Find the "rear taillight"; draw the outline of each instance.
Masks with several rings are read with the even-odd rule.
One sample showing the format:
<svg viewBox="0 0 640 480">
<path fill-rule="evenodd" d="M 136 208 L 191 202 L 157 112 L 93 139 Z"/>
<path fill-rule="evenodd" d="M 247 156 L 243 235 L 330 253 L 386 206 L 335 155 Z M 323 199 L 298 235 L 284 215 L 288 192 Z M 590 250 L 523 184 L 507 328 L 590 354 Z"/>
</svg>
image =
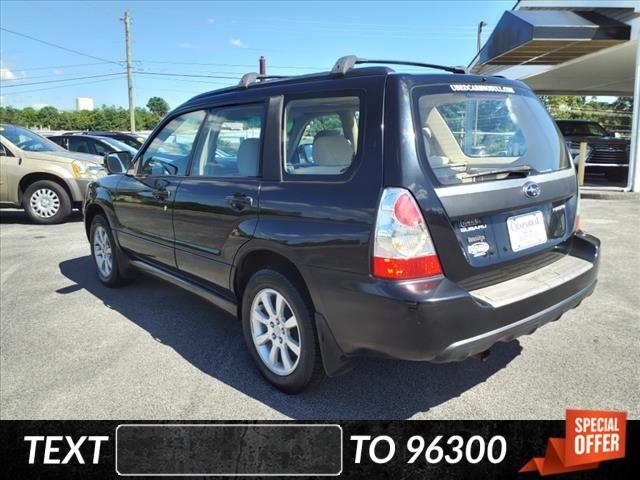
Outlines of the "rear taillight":
<svg viewBox="0 0 640 480">
<path fill-rule="evenodd" d="M 416 201 L 409 191 L 401 188 L 387 188 L 383 192 L 379 207 L 376 224 L 372 264 L 372 272 L 375 277 L 390 279 L 411 279 L 435 276 L 443 273 L 431 238 L 422 214 Z"/>
</svg>

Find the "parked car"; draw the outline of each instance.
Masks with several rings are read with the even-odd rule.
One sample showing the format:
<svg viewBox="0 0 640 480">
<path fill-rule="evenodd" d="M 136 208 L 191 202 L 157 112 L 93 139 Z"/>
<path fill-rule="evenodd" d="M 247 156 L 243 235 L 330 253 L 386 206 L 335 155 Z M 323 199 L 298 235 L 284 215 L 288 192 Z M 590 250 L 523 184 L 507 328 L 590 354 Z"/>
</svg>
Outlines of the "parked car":
<svg viewBox="0 0 640 480">
<path fill-rule="evenodd" d="M 530 333 L 576 306 L 595 289 L 600 240 L 579 230 L 577 181 L 564 143 L 546 110 L 526 84 L 502 78 L 467 75 L 457 68 L 438 67 L 454 74 L 399 74 L 386 67 L 354 67 L 366 60 L 343 56 L 330 72 L 272 80 L 246 74 L 238 86 L 198 95 L 166 116 L 128 166 L 113 154 L 104 157 L 111 174 L 90 184 L 84 208 L 86 230 L 100 282 L 111 287 L 125 284 L 136 271 L 146 272 L 194 292 L 240 318 L 247 348 L 263 376 L 284 392 L 299 392 L 315 379 L 345 371 L 354 356 L 373 355 L 405 360 L 445 362 L 484 357 L 492 344 Z M 310 140 L 312 150 L 302 160 L 300 147 Z"/>
<path fill-rule="evenodd" d="M 44 224 L 60 223 L 67 219 L 73 208 L 81 208 L 87 183 L 107 173 L 103 166 L 103 157 L 70 152 L 65 150 L 58 145 L 22 127 L 2 123 L 0 127 L 0 205 L 23 208 L 34 222 Z"/>
<path fill-rule="evenodd" d="M 145 140 L 144 136 L 139 134 L 111 131 L 86 131 L 82 132 L 67 132 L 62 135 L 89 135 L 112 138 L 121 142 L 137 150 L 141 147 Z"/>
<path fill-rule="evenodd" d="M 628 173 L 630 150 L 630 141 L 627 139 L 614 137 L 605 127 L 594 121 L 582 120 L 555 120 L 566 140 L 567 146 L 570 150 L 573 160 L 576 165 L 578 161 L 580 142 L 586 142 L 588 146 L 586 161 L 587 173 L 604 174 L 608 180 L 618 181 L 627 179 Z"/>
<path fill-rule="evenodd" d="M 113 138 L 94 135 L 64 134 L 58 135 L 48 136 L 48 139 L 68 150 L 82 153 L 86 153 L 104 156 L 107 153 L 126 151 L 134 156 L 137 150 L 122 142 Z"/>
</svg>

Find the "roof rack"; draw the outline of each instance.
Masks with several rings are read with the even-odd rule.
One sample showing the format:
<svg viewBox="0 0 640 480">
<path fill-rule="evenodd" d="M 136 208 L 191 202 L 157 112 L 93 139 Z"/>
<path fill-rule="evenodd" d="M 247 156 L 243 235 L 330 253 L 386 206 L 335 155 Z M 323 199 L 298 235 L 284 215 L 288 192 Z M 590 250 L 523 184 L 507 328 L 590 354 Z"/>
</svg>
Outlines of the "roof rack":
<svg viewBox="0 0 640 480">
<path fill-rule="evenodd" d="M 261 75 L 255 72 L 250 72 L 243 75 L 237 86 L 241 88 L 246 88 L 252 84 L 256 83 L 258 81 L 262 81 L 272 79 L 279 79 L 288 78 L 287 76 L 273 75 Z"/>
<path fill-rule="evenodd" d="M 344 56 L 338 59 L 330 72 L 334 75 L 338 75 L 343 76 L 357 64 L 369 64 L 373 63 L 378 64 L 386 64 L 401 65 L 414 66 L 437 69 L 447 71 L 452 73 L 461 74 L 467 73 L 464 68 L 458 67 L 443 66 L 441 65 L 417 62 L 410 61 L 388 60 L 377 60 L 360 58 L 354 55 L 350 55 L 348 56 Z"/>
</svg>

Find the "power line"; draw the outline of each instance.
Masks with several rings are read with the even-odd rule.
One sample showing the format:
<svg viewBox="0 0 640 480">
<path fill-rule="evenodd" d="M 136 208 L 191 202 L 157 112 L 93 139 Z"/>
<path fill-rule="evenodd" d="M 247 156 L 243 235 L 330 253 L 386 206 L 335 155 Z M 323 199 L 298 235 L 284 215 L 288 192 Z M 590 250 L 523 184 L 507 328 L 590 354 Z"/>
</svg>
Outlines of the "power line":
<svg viewBox="0 0 640 480">
<path fill-rule="evenodd" d="M 24 94 L 63 88 L 81 86 L 107 82 L 120 79 L 121 77 L 116 78 L 110 78 L 102 80 L 93 81 L 87 82 L 82 82 L 73 84 L 61 85 L 52 87 L 33 89 L 22 91 L 13 91 L 7 93 L 3 92 L 3 96 L 7 97 L 8 96 Z M 125 75 L 123 73 L 119 75 Z"/>
<path fill-rule="evenodd" d="M 134 73 L 138 74 L 147 75 L 167 76 L 174 77 L 204 78 L 228 79 L 232 80 L 236 80 L 240 78 L 241 74 L 236 75 L 238 76 L 230 76 L 208 75 L 197 75 L 187 74 L 171 73 L 155 72 L 151 72 L 135 70 Z"/>
<path fill-rule="evenodd" d="M 193 83 L 209 85 L 214 85 L 229 86 L 235 84 L 232 82 L 222 82 L 210 81 L 196 80 L 176 78 L 156 77 L 143 77 L 138 80 L 168 81 L 172 82 L 189 83 Z"/>
<path fill-rule="evenodd" d="M 339 22 L 332 20 L 328 21 L 324 20 L 294 19 L 293 21 L 297 24 L 315 24 L 332 26 L 339 25 L 347 27 L 396 27 L 404 30 L 414 28 L 421 29 L 425 29 L 424 25 L 414 24 L 373 23 L 345 22 Z M 220 16 L 215 18 L 253 22 L 257 22 L 261 24 L 265 24 L 265 19 L 261 18 Z M 468 30 L 475 30 L 475 26 L 461 25 L 434 25 L 426 28 L 457 29 Z M 272 18 L 267 19 L 271 22 L 284 22 L 291 25 L 292 20 L 285 18 Z"/>
<path fill-rule="evenodd" d="M 202 74 L 207 76 L 228 75 L 233 75 L 235 79 L 241 77 L 247 70 L 239 71 L 219 71 L 203 70 L 197 69 L 199 70 L 185 70 L 183 74 Z M 160 74 L 169 73 L 173 74 L 172 69 L 152 69 L 154 73 Z M 137 73 L 144 73 L 150 71 L 142 67 L 137 67 L 139 68 L 133 72 Z"/>
<path fill-rule="evenodd" d="M 602 112 L 613 113 L 619 113 L 631 116 L 633 114 L 630 112 L 625 112 L 622 110 L 613 110 L 601 109 L 587 106 L 583 107 L 576 107 L 570 106 L 566 107 L 551 105 L 547 108 L 552 109 L 558 109 L 562 111 L 570 111 L 575 110 L 580 111 L 600 113 Z"/>
<path fill-rule="evenodd" d="M 51 69 L 52 70 L 56 69 L 69 68 L 82 67 L 89 66 L 104 65 L 106 62 L 97 62 L 93 63 L 80 64 L 62 65 L 51 66 L 39 67 L 32 67 L 16 69 L 22 71 L 20 72 L 28 71 L 47 70 Z"/>
<path fill-rule="evenodd" d="M 85 53 L 56 44 L 43 40 L 34 37 L 29 35 L 10 30 L 0 26 L 0 30 L 22 37 L 56 48 L 72 53 L 97 60 L 99 60 L 105 63 L 109 63 L 116 64 L 121 66 L 120 62 L 113 61 Z"/>
<path fill-rule="evenodd" d="M 218 63 L 196 62 L 163 61 L 153 60 L 136 60 L 135 62 L 147 63 L 154 64 L 164 64 L 187 65 L 210 66 L 240 67 L 247 68 L 256 67 L 256 64 L 238 64 Z M 317 71 L 319 70 L 329 68 L 326 66 L 321 67 L 303 66 L 291 66 L 273 65 L 269 65 L 269 68 L 296 69 L 305 69 Z"/>
<path fill-rule="evenodd" d="M 69 79 L 62 79 L 45 81 L 26 83 L 21 84 L 17 85 L 10 85 L 4 86 L 1 88 L 10 88 L 27 86 L 34 85 L 63 82 L 70 81 L 86 79 L 105 77 L 112 76 L 121 75 L 125 72 L 119 72 L 117 73 L 105 74 L 80 77 L 73 78 Z"/>
<path fill-rule="evenodd" d="M 350 29 L 344 30 L 333 30 L 326 28 L 307 27 L 303 25 L 279 25 L 275 27 L 264 23 L 251 26 L 252 31 L 259 30 L 264 30 L 270 32 L 277 28 L 278 32 L 283 33 L 298 34 L 308 36 L 333 37 L 337 36 L 348 37 L 366 37 L 404 39 L 416 39 L 435 40 L 442 39 L 459 41 L 472 39 L 475 40 L 476 34 L 472 30 L 468 31 L 450 31 L 446 30 L 434 31 L 423 30 L 417 31 L 387 31 L 380 29 L 365 31 L 358 31 Z M 232 25 L 222 25 L 221 23 L 220 27 L 225 28 L 232 28 Z"/>
<path fill-rule="evenodd" d="M 1 82 L 17 82 L 42 78 L 54 78 L 62 80 L 74 80 L 72 79 L 65 79 L 59 77 L 67 77 L 73 75 L 78 75 L 78 73 L 68 73 L 66 74 L 62 73 L 60 74 L 33 76 L 28 76 L 17 78 L 2 79 Z M 106 73 L 117 73 L 115 72 L 103 72 Z M 119 73 L 121 72 L 116 72 Z"/>
</svg>

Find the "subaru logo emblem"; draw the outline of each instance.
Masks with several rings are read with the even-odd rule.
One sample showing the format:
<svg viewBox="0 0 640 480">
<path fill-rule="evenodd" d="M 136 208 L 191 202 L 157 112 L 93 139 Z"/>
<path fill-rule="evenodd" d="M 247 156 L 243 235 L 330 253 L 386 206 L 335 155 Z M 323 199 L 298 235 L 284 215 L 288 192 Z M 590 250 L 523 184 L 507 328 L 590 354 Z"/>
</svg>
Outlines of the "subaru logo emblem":
<svg viewBox="0 0 640 480">
<path fill-rule="evenodd" d="M 541 192 L 541 190 L 540 186 L 536 183 L 531 182 L 527 182 L 523 187 L 523 191 L 526 196 L 530 198 L 535 198 L 539 196 Z"/>
</svg>

